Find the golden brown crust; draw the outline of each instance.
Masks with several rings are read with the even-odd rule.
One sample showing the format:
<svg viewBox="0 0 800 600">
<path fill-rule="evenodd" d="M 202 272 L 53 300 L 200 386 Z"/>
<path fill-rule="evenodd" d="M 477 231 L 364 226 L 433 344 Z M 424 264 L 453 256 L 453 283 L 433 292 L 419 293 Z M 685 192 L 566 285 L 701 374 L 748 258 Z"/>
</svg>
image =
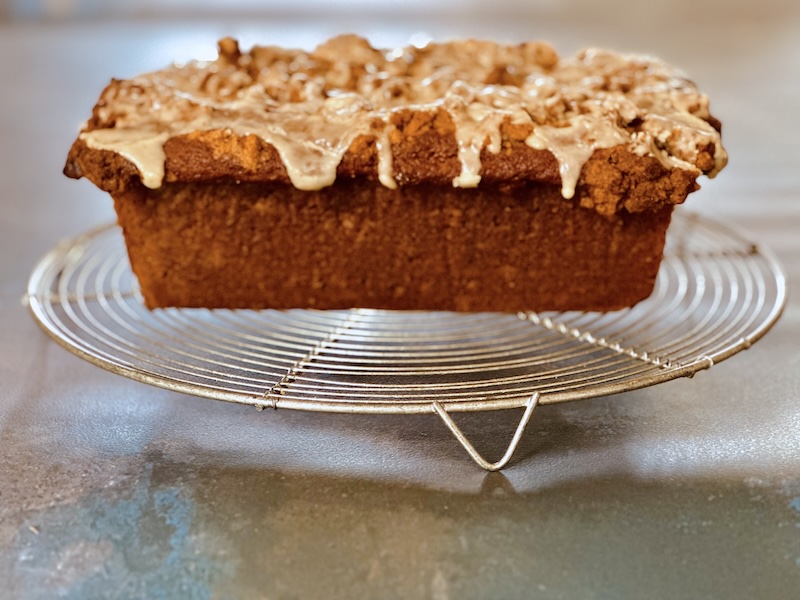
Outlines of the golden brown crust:
<svg viewBox="0 0 800 600">
<path fill-rule="evenodd" d="M 593 208 L 604 215 L 624 209 L 632 213 L 656 209 L 668 204 L 680 204 L 696 187 L 696 174 L 682 169 L 666 169 L 656 158 L 638 156 L 620 147 L 596 150 L 581 172 L 576 193 L 582 206 Z M 254 135 L 241 136 L 223 130 L 196 132 L 172 138 L 165 143 L 165 182 L 229 181 L 272 183 L 291 183 L 276 148 Z M 445 110 L 434 113 L 400 111 L 394 117 L 390 139 L 394 162 L 394 176 L 399 185 L 437 184 L 449 188 L 460 167 L 454 125 Z M 530 130 L 508 125 L 501 128 L 504 135 L 501 151 L 496 154 L 484 149 L 481 154 L 482 168 L 482 185 L 515 186 L 527 183 L 558 185 L 560 181 L 557 161 L 550 151 L 531 148 L 523 142 Z M 80 139 L 73 144 L 64 173 L 75 178 L 86 177 L 102 189 L 111 193 L 123 191 L 139 180 L 139 172 L 133 164 L 113 151 L 91 149 Z M 349 148 L 337 170 L 337 178 L 377 180 L 377 156 L 374 136 L 359 136 Z"/>
</svg>

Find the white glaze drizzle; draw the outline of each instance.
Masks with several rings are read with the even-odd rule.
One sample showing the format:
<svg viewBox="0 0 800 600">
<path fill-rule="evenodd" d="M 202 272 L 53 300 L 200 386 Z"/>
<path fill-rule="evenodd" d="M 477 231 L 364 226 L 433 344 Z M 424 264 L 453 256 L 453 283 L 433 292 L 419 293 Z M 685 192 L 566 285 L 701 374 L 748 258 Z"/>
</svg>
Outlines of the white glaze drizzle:
<svg viewBox="0 0 800 600">
<path fill-rule="evenodd" d="M 165 163 L 165 154 L 163 145 L 172 135 L 168 132 L 156 132 L 143 130 L 115 129 L 100 129 L 92 131 L 90 135 L 82 134 L 81 138 L 93 149 L 113 151 L 119 154 L 134 164 L 140 172 L 142 183 L 147 187 L 153 189 L 159 188 L 163 182 Z"/>
<path fill-rule="evenodd" d="M 389 136 L 390 135 L 391 125 L 387 124 L 383 129 L 376 137 L 376 148 L 378 160 L 378 178 L 381 184 L 390 189 L 397 189 L 398 186 L 393 174 L 393 158 Z"/>
<path fill-rule="evenodd" d="M 611 147 L 625 143 L 627 139 L 618 129 L 606 121 L 594 117 L 581 115 L 574 118 L 568 127 L 536 126 L 532 133 L 526 140 L 526 144 L 536 149 L 551 151 L 559 162 L 559 170 L 562 181 L 562 196 L 567 199 L 573 198 L 583 164 L 589 159 L 596 149 Z"/>
<path fill-rule="evenodd" d="M 653 59 L 588 49 L 573 59 L 559 61 L 550 47 L 540 43 L 510 46 L 474 41 L 445 43 L 388 52 L 375 50 L 362 38 L 345 36 L 328 41 L 311 53 L 259 47 L 244 55 L 222 53 L 217 61 L 169 68 L 108 87 L 95 112 L 100 125 L 79 135 L 92 148 L 115 151 L 136 165 L 146 187 L 159 188 L 164 178 L 164 144 L 169 138 L 199 131 L 225 130 L 237 135 L 255 135 L 275 147 L 295 188 L 312 191 L 333 184 L 341 159 L 358 136 L 375 136 L 379 181 L 388 188 L 396 188 L 390 140 L 391 118 L 396 110 L 447 111 L 453 120 L 461 169 L 452 182 L 455 187 L 476 187 L 481 180 L 481 150 L 497 153 L 502 147 L 501 125 L 506 121 L 532 128 L 526 143 L 533 148 L 550 151 L 558 160 L 564 198 L 572 198 L 583 166 L 596 149 L 621 145 L 642 156 L 654 156 L 667 167 L 701 172 L 696 164 L 700 149 L 712 144 L 715 165 L 707 174 L 713 177 L 728 161 L 717 132 L 708 122 L 708 101 L 681 73 Z M 504 77 L 514 79 L 511 83 L 489 81 Z"/>
</svg>

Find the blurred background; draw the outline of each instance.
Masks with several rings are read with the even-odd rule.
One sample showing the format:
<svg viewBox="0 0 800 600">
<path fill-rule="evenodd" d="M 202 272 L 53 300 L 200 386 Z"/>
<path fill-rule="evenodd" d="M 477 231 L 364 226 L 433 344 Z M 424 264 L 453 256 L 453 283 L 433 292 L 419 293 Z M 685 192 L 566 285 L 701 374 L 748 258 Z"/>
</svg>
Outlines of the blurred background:
<svg viewBox="0 0 800 600">
<path fill-rule="evenodd" d="M 556 37 L 565 44 L 602 44 L 608 46 L 634 47 L 639 50 L 672 48 L 675 55 L 695 51 L 724 53 L 725 49 L 718 47 L 720 36 L 709 34 L 711 29 L 731 29 L 731 36 L 724 39 L 733 47 L 742 47 L 753 41 L 751 33 L 781 25 L 796 25 L 800 4 L 793 0 L 769 0 L 758 2 L 747 0 L 710 1 L 704 0 L 650 0 L 646 2 L 626 0 L 496 0 L 489 2 L 482 0 L 142 0 L 135 2 L 120 0 L 0 0 L 0 18 L 17 23 L 115 20 L 138 21 L 168 20 L 173 22 L 202 21 L 224 25 L 233 22 L 256 24 L 281 23 L 283 35 L 309 43 L 316 38 L 307 30 L 307 38 L 293 28 L 312 25 L 315 31 L 363 31 L 377 38 L 376 43 L 391 39 L 401 41 L 408 30 L 419 30 L 438 36 L 488 35 L 512 40 L 536 37 Z"/>
</svg>

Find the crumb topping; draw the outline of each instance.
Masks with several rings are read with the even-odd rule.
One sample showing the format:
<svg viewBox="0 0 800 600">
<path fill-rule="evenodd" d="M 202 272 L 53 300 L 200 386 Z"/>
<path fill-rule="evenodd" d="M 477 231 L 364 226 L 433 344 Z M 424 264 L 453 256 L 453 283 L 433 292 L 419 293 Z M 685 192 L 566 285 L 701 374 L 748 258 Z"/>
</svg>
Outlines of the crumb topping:
<svg viewBox="0 0 800 600">
<path fill-rule="evenodd" d="M 447 112 L 454 123 L 461 171 L 452 181 L 454 187 L 475 187 L 481 182 L 481 152 L 500 153 L 504 134 L 510 127 L 523 131 L 526 145 L 551 152 L 558 160 L 564 198 L 572 198 L 583 165 L 597 149 L 621 146 L 637 155 L 655 157 L 665 166 L 713 176 L 727 163 L 716 120 L 709 113 L 708 100 L 681 72 L 656 59 L 595 49 L 586 50 L 569 59 L 560 58 L 549 44 L 538 42 L 510 45 L 474 40 L 438 43 L 387 50 L 373 48 L 365 39 L 352 35 L 332 38 L 310 52 L 258 45 L 243 53 L 234 39 L 221 39 L 217 60 L 177 65 L 128 80 L 113 82 L 103 93 L 80 137 L 90 148 L 115 151 L 138 167 L 145 186 L 159 188 L 164 178 L 164 144 L 173 137 L 200 131 L 223 131 L 244 136 L 255 135 L 276 149 L 294 187 L 308 191 L 331 185 L 344 155 L 360 136 L 372 136 L 376 143 L 378 180 L 387 187 L 397 187 L 392 165 L 392 134 L 398 112 Z"/>
</svg>

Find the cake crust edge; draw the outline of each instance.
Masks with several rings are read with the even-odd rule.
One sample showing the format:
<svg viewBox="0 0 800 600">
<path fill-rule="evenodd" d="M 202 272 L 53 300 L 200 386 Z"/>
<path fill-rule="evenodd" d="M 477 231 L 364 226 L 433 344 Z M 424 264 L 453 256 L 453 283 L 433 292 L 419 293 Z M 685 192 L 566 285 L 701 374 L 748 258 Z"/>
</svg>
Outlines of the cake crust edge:
<svg viewBox="0 0 800 600">
<path fill-rule="evenodd" d="M 688 194 L 698 189 L 696 173 L 678 168 L 666 168 L 654 157 L 636 155 L 621 146 L 596 150 L 584 165 L 576 189 L 576 197 L 582 206 L 610 216 L 621 211 L 637 213 L 683 203 Z M 290 184 L 289 177 L 276 149 L 256 136 L 240 136 L 227 131 L 214 130 L 196 132 L 172 138 L 165 143 L 165 183 L 216 182 Z M 398 135 L 393 141 L 394 177 L 400 186 L 438 185 L 451 190 L 453 177 L 458 173 L 457 143 L 453 132 L 421 131 L 417 128 L 413 134 Z M 484 149 L 482 156 L 482 179 L 479 187 L 508 189 L 531 183 L 560 186 L 557 160 L 549 151 L 530 148 L 522 140 L 506 137 L 500 152 L 496 154 Z M 91 148 L 78 138 L 71 147 L 64 170 L 65 175 L 72 178 L 86 177 L 100 189 L 115 195 L 141 183 L 141 175 L 133 163 L 116 152 Z M 337 181 L 361 178 L 378 181 L 375 137 L 359 136 L 347 151 L 337 170 Z"/>
</svg>

